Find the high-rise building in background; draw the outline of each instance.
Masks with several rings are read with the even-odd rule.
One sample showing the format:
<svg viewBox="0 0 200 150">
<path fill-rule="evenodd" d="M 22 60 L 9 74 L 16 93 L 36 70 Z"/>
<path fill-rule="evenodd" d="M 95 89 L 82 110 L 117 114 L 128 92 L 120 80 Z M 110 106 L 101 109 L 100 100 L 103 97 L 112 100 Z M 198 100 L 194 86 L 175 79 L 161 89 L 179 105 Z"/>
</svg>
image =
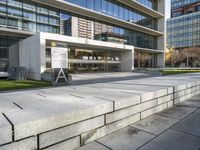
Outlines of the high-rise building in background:
<svg viewBox="0 0 200 150">
<path fill-rule="evenodd" d="M 69 66 L 77 71 L 82 70 L 98 70 L 109 71 L 118 70 L 115 68 L 121 68 L 123 71 L 122 63 L 126 63 L 123 59 L 125 52 L 122 52 L 129 46 L 134 46 L 134 58 L 129 60 L 136 69 L 141 67 L 148 68 L 164 67 L 164 61 L 165 37 L 164 33 L 165 29 L 165 18 L 164 14 L 165 10 L 165 0 L 138 0 L 134 1 L 112 0 L 67 0 L 63 1 L 53 0 L 0 0 L 0 68 L 4 69 L 11 64 L 8 59 L 9 58 L 10 46 L 19 42 L 27 41 L 32 36 L 41 32 L 52 33 L 44 38 L 37 41 L 41 41 L 46 39 L 43 44 L 43 48 L 46 44 L 46 51 L 41 53 L 45 59 L 41 61 L 42 65 L 41 70 L 52 67 L 50 56 L 52 47 L 66 47 L 69 51 Z M 114 44 L 109 44 L 97 43 L 101 41 Z M 76 50 L 85 49 L 85 51 L 81 51 L 76 52 Z M 76 43 L 76 38 L 72 38 L 75 37 L 79 38 Z M 117 51 L 114 49 L 118 47 Z M 62 34 L 66 35 L 61 37 Z M 34 47 L 36 50 L 37 46 Z M 43 34 L 39 37 L 41 38 Z"/>
<path fill-rule="evenodd" d="M 171 18 L 167 20 L 167 43 L 168 47 L 173 47 L 179 50 L 193 47 L 198 48 L 200 47 L 200 0 L 171 0 Z"/>
</svg>

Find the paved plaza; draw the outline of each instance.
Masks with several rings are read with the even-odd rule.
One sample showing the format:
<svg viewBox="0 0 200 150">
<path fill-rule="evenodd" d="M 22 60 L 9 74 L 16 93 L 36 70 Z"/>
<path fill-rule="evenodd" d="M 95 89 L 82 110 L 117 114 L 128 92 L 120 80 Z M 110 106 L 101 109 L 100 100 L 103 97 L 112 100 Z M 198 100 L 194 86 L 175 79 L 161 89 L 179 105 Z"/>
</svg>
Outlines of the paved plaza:
<svg viewBox="0 0 200 150">
<path fill-rule="evenodd" d="M 86 145 L 86 146 L 80 148 L 77 150 L 137 150 L 196 150 L 200 150 L 200 96 L 196 97 L 192 98 L 188 101 L 180 103 L 176 106 L 170 109 L 154 115 L 143 120 L 128 126 L 128 127 L 124 128 L 104 137 Z"/>
<path fill-rule="evenodd" d="M 190 74 L 148 78 L 111 81 L 103 83 L 97 83 L 67 86 L 63 87 L 47 88 L 26 91 L 2 93 L 0 95 L 0 150 L 32 150 L 39 149 L 52 150 L 56 149 L 63 150 L 72 150 L 80 147 L 86 145 L 83 149 L 137 149 L 159 149 L 160 146 L 164 149 L 176 149 L 174 144 L 178 143 L 181 147 L 176 148 L 188 149 L 188 146 L 195 150 L 200 148 L 199 133 L 199 103 L 198 98 L 193 100 L 185 101 L 200 94 L 200 73 Z M 165 143 L 169 143 L 166 147 Z"/>
</svg>

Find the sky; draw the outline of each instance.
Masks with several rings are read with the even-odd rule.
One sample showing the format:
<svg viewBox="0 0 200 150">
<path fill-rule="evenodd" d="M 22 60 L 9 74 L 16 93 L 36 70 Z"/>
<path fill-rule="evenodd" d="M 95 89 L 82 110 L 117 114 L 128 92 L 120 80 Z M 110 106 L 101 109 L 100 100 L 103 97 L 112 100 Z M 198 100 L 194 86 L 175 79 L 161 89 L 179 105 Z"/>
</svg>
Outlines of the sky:
<svg viewBox="0 0 200 150">
<path fill-rule="evenodd" d="M 171 6 L 171 0 L 165 0 L 166 4 L 166 13 L 165 11 L 166 15 L 166 19 L 170 18 L 170 14 Z"/>
</svg>

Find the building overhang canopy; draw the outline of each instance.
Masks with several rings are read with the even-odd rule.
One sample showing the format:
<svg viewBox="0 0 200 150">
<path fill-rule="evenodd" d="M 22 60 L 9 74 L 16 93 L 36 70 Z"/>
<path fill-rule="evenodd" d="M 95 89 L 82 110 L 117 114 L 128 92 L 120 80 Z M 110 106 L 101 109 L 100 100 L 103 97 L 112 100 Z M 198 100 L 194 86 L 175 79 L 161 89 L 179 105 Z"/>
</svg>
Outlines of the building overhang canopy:
<svg viewBox="0 0 200 150">
<path fill-rule="evenodd" d="M 25 38 L 35 34 L 35 32 L 26 31 L 22 30 L 10 29 L 8 28 L 0 27 L 0 35 L 7 36 L 7 35 L 15 37 L 16 37 L 20 38 L 18 37 Z"/>
<path fill-rule="evenodd" d="M 34 36 L 38 36 L 40 39 L 51 40 L 49 41 L 65 42 L 69 45 L 71 46 L 84 48 L 99 49 L 107 50 L 112 51 L 132 51 L 134 50 L 134 46 L 127 45 L 114 43 L 108 42 L 106 42 L 94 40 L 84 38 L 70 37 L 72 36 L 57 35 L 49 33 L 38 33 L 38 34 Z"/>
<path fill-rule="evenodd" d="M 146 48 L 134 47 L 134 50 L 137 51 L 151 53 L 164 53 L 164 51 L 162 50 L 148 49 Z"/>
</svg>

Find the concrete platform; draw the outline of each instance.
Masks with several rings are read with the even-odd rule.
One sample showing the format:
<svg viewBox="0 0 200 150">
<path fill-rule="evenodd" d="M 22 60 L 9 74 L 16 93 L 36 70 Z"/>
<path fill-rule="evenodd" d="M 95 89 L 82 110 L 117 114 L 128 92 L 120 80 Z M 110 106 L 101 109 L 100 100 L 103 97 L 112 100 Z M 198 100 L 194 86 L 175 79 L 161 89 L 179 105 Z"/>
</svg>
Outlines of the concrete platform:
<svg viewBox="0 0 200 150">
<path fill-rule="evenodd" d="M 92 142 L 82 147 L 77 150 L 88 150 L 96 148 L 96 144 L 100 145 L 102 150 L 106 149 L 119 150 L 198 150 L 200 147 L 200 127 L 199 129 L 200 123 L 200 96 L 192 98 L 188 101 L 189 103 L 183 102 L 178 105 L 167 111 L 170 114 L 174 114 L 175 116 L 179 116 L 181 111 L 184 115 L 184 108 L 186 107 L 193 109 L 192 111 L 186 111 L 188 114 L 183 116 L 181 120 L 176 119 L 172 116 L 162 116 L 166 111 L 161 112 L 163 113 L 156 114 L 143 120 L 133 124 L 123 129 L 117 131 L 100 139 L 97 140 L 97 142 Z M 198 104 L 198 107 L 191 105 L 191 103 Z M 183 109 L 180 109 L 181 106 Z"/>
<path fill-rule="evenodd" d="M 198 104 L 193 107 L 193 101 L 199 104 L 197 100 L 194 100 L 189 103 L 180 103 L 196 95 L 200 94 L 200 74 L 193 74 L 182 77 L 180 76 L 155 77 L 139 79 L 124 79 L 102 83 L 79 85 L 75 85 L 64 87 L 60 87 L 17 92 L 3 93 L 0 94 L 0 149 L 7 150 L 12 149 L 16 144 L 23 149 L 29 150 L 34 148 L 41 149 L 65 149 L 67 145 L 68 150 L 74 149 L 101 138 L 116 131 L 131 125 L 131 133 L 134 132 L 134 128 L 141 130 L 140 137 L 131 136 L 138 141 L 143 140 L 138 144 L 131 147 L 138 148 L 148 141 L 161 133 L 169 127 L 187 116 L 198 108 Z M 132 125 L 137 122 L 155 114 L 159 112 L 159 119 L 151 118 L 151 127 L 146 127 L 146 121 L 142 122 L 143 127 L 137 127 L 141 125 Z M 98 142 L 87 147 L 93 147 L 102 148 Z M 180 105 L 176 109 L 172 107 L 176 104 Z M 108 143 L 111 147 L 115 148 L 112 143 Z M 147 139 L 141 137 L 148 134 Z M 129 131 L 128 127 L 124 132 Z M 172 119 L 167 120 L 168 116 Z M 166 112 L 160 112 L 166 109 Z M 187 132 L 191 132 L 188 128 Z M 147 130 L 147 133 L 142 131 Z M 154 123 L 158 121 L 160 123 Z"/>
<path fill-rule="evenodd" d="M 69 83 L 72 85 L 79 85 L 84 84 L 101 83 L 115 81 L 126 80 L 137 79 L 150 77 L 151 75 L 139 73 L 127 72 L 110 72 L 106 73 L 86 73 L 72 74 L 72 82 Z"/>
<path fill-rule="evenodd" d="M 0 78 L 4 78 L 8 77 L 8 73 L 6 72 L 0 72 Z"/>
</svg>

